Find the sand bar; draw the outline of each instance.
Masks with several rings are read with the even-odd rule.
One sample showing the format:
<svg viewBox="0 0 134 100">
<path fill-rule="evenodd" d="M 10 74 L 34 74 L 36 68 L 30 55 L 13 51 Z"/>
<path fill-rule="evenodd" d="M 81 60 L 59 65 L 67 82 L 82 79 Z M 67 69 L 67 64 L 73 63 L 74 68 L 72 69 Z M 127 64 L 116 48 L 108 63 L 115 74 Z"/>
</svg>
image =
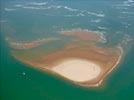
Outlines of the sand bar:
<svg viewBox="0 0 134 100">
<path fill-rule="evenodd" d="M 62 34 L 63 36 L 64 34 L 65 38 L 68 38 L 68 35 L 72 37 L 78 38 L 79 40 L 78 42 L 76 41 L 69 44 L 64 45 L 63 48 L 61 48 L 58 50 L 47 53 L 44 52 L 37 49 L 35 50 L 38 50 L 33 52 L 23 51 L 16 51 L 12 52 L 14 57 L 22 62 L 27 64 L 35 68 L 52 73 L 54 75 L 58 75 L 65 79 L 69 80 L 69 81 L 81 86 L 90 87 L 92 87 L 99 86 L 105 78 L 119 63 L 122 57 L 122 51 L 118 46 L 110 47 L 100 47 L 95 44 L 102 41 L 97 41 L 102 39 L 101 36 L 101 35 L 93 33 L 93 32 L 73 30 L 74 31 L 68 31 Z"/>
</svg>

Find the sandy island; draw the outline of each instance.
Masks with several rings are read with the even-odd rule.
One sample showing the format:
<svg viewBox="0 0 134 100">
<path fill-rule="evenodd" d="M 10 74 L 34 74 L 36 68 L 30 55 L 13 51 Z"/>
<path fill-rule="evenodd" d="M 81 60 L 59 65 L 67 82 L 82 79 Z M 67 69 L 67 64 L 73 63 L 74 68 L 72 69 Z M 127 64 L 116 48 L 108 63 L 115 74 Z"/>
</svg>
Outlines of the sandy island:
<svg viewBox="0 0 134 100">
<path fill-rule="evenodd" d="M 34 67 L 35 68 L 45 71 L 47 71 L 53 74 L 59 75 L 60 77 L 70 81 L 81 86 L 91 87 L 98 86 L 99 86 L 108 74 L 117 66 L 121 59 L 122 54 L 122 50 L 121 47 L 116 47 L 118 46 L 107 48 L 100 47 L 96 45 L 96 42 L 100 42 L 102 40 L 102 36 L 92 32 L 85 31 L 79 30 L 81 31 L 75 30 L 71 31 L 66 31 L 63 33 L 62 31 L 62 35 L 63 35 L 66 37 L 71 36 L 79 39 L 79 41 L 83 41 L 80 43 L 75 41 L 70 44 L 66 45 L 62 48 L 59 49 L 59 50 L 49 53 L 42 52 L 42 54 L 34 57 L 34 56 L 33 52 L 32 54 L 29 54 L 29 52 L 25 51 L 22 53 L 18 53 L 23 51 L 17 51 L 17 53 L 14 51 L 12 52 L 14 57 L 19 60 Z M 95 43 L 94 44 L 89 42 L 82 42 L 86 40 L 87 41 L 91 41 L 91 42 L 95 41 Z M 31 55 L 35 58 L 33 58 L 31 60 Z"/>
</svg>

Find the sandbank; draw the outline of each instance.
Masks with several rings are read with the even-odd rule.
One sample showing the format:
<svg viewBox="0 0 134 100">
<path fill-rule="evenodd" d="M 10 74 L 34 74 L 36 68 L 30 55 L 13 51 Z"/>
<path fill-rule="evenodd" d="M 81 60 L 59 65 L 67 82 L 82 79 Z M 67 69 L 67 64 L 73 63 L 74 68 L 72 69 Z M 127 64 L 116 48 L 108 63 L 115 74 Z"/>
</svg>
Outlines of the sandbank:
<svg viewBox="0 0 134 100">
<path fill-rule="evenodd" d="M 102 39 L 100 35 L 92 32 L 85 31 L 79 30 L 81 31 L 75 30 L 71 31 L 67 31 L 64 33 L 62 32 L 65 37 L 71 36 L 79 39 L 78 43 L 77 41 L 64 45 L 63 48 L 61 48 L 55 51 L 47 53 L 38 51 L 38 50 L 31 53 L 27 51 L 16 51 L 12 52 L 13 56 L 20 61 L 29 65 L 33 67 L 42 71 L 46 71 L 51 73 L 55 75 L 59 75 L 60 77 L 65 79 L 78 85 L 88 87 L 94 87 L 99 86 L 111 71 L 119 64 L 122 57 L 122 52 L 123 54 L 121 47 L 117 46 L 111 47 L 101 47 L 96 45 L 96 43 L 99 43 Z M 41 52 L 40 53 L 40 54 L 37 53 Z"/>
</svg>

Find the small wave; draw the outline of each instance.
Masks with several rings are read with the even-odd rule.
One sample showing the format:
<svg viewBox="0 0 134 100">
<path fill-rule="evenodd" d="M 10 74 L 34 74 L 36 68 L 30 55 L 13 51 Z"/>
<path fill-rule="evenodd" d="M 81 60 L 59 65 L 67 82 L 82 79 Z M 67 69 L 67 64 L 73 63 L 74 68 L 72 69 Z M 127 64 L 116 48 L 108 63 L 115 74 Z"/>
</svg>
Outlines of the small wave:
<svg viewBox="0 0 134 100">
<path fill-rule="evenodd" d="M 60 34 L 64 34 L 64 32 L 70 32 L 79 31 L 92 32 L 93 32 L 93 31 L 86 29 L 81 28 L 77 27 L 79 28 L 66 29 L 63 29 L 63 28 L 59 31 L 57 32 Z"/>
<path fill-rule="evenodd" d="M 6 8 L 3 10 L 8 11 L 15 11 L 17 9 L 10 8 Z"/>
<path fill-rule="evenodd" d="M 134 15 L 134 13 L 132 12 L 124 11 L 120 12 L 123 14 Z"/>
<path fill-rule="evenodd" d="M 123 14 L 128 14 L 130 12 L 122 11 L 124 12 L 120 12 Z"/>
<path fill-rule="evenodd" d="M 107 28 L 106 27 L 98 26 L 98 28 L 102 30 L 106 30 Z"/>
<path fill-rule="evenodd" d="M 128 1 L 124 1 L 121 3 L 114 5 L 113 8 L 115 7 L 117 9 L 124 9 L 122 10 L 126 9 L 125 10 L 132 6 L 134 6 L 134 1 L 132 0 L 126 0 Z"/>
<path fill-rule="evenodd" d="M 126 0 L 128 1 L 124 1 L 124 3 L 133 3 L 134 1 L 132 0 Z"/>
<path fill-rule="evenodd" d="M 76 17 L 76 15 L 62 15 L 65 17 Z"/>
<path fill-rule="evenodd" d="M 134 2 L 133 0 L 128 0 L 123 2 L 123 6 L 132 6 L 132 5 Z"/>
<path fill-rule="evenodd" d="M 46 5 L 48 2 L 30 2 L 29 4 L 31 5 L 42 6 Z"/>
<path fill-rule="evenodd" d="M 101 42 L 104 43 L 108 42 L 107 41 L 106 36 L 103 34 L 106 32 L 102 31 L 91 31 L 99 34 L 101 38 Z"/>
<path fill-rule="evenodd" d="M 97 14 L 96 16 L 100 17 L 104 17 L 106 15 L 104 14 Z"/>
<path fill-rule="evenodd" d="M 65 9 L 72 12 L 77 11 L 78 11 L 78 9 L 70 8 L 72 7 L 58 5 L 59 6 L 52 5 L 50 6 L 49 6 L 46 8 L 53 9 L 51 8 L 56 9 Z"/>
<path fill-rule="evenodd" d="M 130 27 L 132 25 L 126 22 L 121 22 L 121 23 L 124 27 L 126 29 Z"/>
<path fill-rule="evenodd" d="M 66 6 L 62 7 L 70 11 L 78 11 L 78 9 L 74 9 Z"/>
<path fill-rule="evenodd" d="M 134 2 L 133 0 L 128 0 L 128 2 Z"/>
<path fill-rule="evenodd" d="M 50 5 L 50 6 L 41 7 L 43 6 L 39 7 L 35 6 L 21 6 L 22 8 L 29 9 L 36 9 L 41 10 L 39 9 L 45 10 L 49 10 L 54 9 L 52 10 L 59 9 L 63 9 L 67 10 L 71 12 L 77 12 L 77 14 L 71 15 L 65 15 L 69 17 L 74 16 L 80 16 L 91 15 L 99 17 L 103 17 L 106 15 L 102 13 L 96 13 L 83 10 L 81 10 L 73 8 L 66 6 L 56 5 L 58 6 L 54 5 Z"/>
<path fill-rule="evenodd" d="M 112 7 L 120 10 L 127 10 L 128 8 L 129 7 L 125 7 L 120 5 L 116 5 Z"/>
<path fill-rule="evenodd" d="M 69 7 L 65 6 L 60 6 L 60 8 L 63 8 L 69 11 L 74 12 L 75 12 L 79 13 L 75 16 L 85 16 L 85 14 L 89 15 L 93 15 L 99 17 L 104 17 L 106 15 L 103 13 L 98 13 L 90 12 L 85 10 L 81 10 Z"/>
<path fill-rule="evenodd" d="M 37 7 L 33 6 L 23 6 L 21 7 L 25 9 L 29 9 L 42 10 L 49 10 L 53 8 L 54 9 L 59 9 L 61 7 L 57 6 L 59 7 L 56 6 L 52 6 L 44 7 L 39 7 L 35 6 Z"/>
<path fill-rule="evenodd" d="M 91 20 L 91 22 L 98 23 L 102 20 L 100 19 L 93 19 L 95 20 Z"/>
<path fill-rule="evenodd" d="M 58 9 L 66 9 L 70 11 L 77 11 L 74 9 L 70 8 L 66 6 L 65 7 L 63 6 L 57 5 L 59 6 L 52 5 L 51 6 L 43 7 L 39 7 L 35 6 L 37 7 L 33 6 L 22 6 L 22 8 L 29 9 L 39 9 L 46 10 L 55 9 L 53 10 Z"/>
<path fill-rule="evenodd" d="M 123 7 L 124 6 L 132 6 L 130 4 L 124 3 Z"/>
<path fill-rule="evenodd" d="M 79 13 L 75 16 L 86 16 L 82 13 Z"/>
<path fill-rule="evenodd" d="M 124 45 L 128 45 L 129 43 L 133 41 L 133 40 L 130 35 L 126 34 L 125 34 L 122 40 L 121 44 L 124 46 Z"/>
<path fill-rule="evenodd" d="M 74 14 L 70 15 L 65 15 L 66 17 L 77 16 L 84 16 L 88 15 L 86 16 L 91 15 L 89 16 L 93 15 L 91 16 L 104 17 L 105 15 L 105 14 L 101 12 L 99 13 L 91 12 L 86 10 L 82 10 L 74 8 L 68 6 L 58 5 L 47 5 L 48 2 L 31 2 L 25 5 L 18 4 L 14 5 L 14 7 L 18 7 L 26 9 L 31 9 L 35 10 L 33 9 L 38 10 L 63 10 L 63 9 L 68 11 L 71 12 L 76 12 Z M 15 10 L 13 9 L 5 9 L 8 11 Z M 43 6 L 44 5 L 46 6 Z"/>
<path fill-rule="evenodd" d="M 42 8 L 30 6 L 24 6 L 21 8 L 28 9 L 36 9 L 37 10 Z"/>
<path fill-rule="evenodd" d="M 87 12 L 89 15 L 93 15 L 99 17 L 104 17 L 105 15 L 106 14 L 100 13 L 88 12 Z"/>
</svg>

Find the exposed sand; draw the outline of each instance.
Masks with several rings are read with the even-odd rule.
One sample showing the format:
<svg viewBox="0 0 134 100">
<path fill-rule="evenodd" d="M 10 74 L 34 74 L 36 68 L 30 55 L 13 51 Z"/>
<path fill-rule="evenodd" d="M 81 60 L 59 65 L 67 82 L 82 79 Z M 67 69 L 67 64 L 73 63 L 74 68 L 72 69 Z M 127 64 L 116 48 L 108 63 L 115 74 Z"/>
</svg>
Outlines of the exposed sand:
<svg viewBox="0 0 134 100">
<path fill-rule="evenodd" d="M 98 78 L 96 77 L 100 74 L 101 70 L 100 66 L 94 63 L 87 60 L 79 59 L 67 59 L 69 60 L 64 60 L 64 61 L 58 64 L 54 67 L 52 68 L 52 72 L 53 71 L 73 81 L 80 82 L 88 81 L 93 79 Z"/>
<path fill-rule="evenodd" d="M 99 40 L 102 40 L 101 35 L 91 32 L 79 30 L 76 30 L 72 31 L 62 32 L 65 37 L 69 37 L 68 36 L 74 37 L 80 39 L 77 43 L 77 41 L 73 41 L 72 43 L 64 45 L 63 48 L 58 49 L 60 50 L 53 51 L 49 53 L 44 52 L 44 50 L 42 51 L 35 49 L 36 51 L 33 52 L 23 51 L 12 52 L 14 57 L 19 60 L 25 63 L 30 65 L 35 68 L 55 74 L 57 74 L 63 77 L 64 78 L 69 80 L 78 85 L 83 86 L 90 87 L 99 86 L 105 78 L 119 63 L 122 57 L 122 55 L 123 53 L 121 48 L 117 46 L 111 47 L 99 47 L 99 46 L 95 44 L 102 41 Z"/>
<path fill-rule="evenodd" d="M 93 41 L 100 42 L 105 38 L 101 36 L 103 35 L 101 34 L 99 34 L 91 31 L 85 30 L 75 29 L 77 30 L 67 31 L 63 31 L 59 34 L 65 35 L 63 36 L 67 36 L 74 37 L 83 41 Z"/>
</svg>

